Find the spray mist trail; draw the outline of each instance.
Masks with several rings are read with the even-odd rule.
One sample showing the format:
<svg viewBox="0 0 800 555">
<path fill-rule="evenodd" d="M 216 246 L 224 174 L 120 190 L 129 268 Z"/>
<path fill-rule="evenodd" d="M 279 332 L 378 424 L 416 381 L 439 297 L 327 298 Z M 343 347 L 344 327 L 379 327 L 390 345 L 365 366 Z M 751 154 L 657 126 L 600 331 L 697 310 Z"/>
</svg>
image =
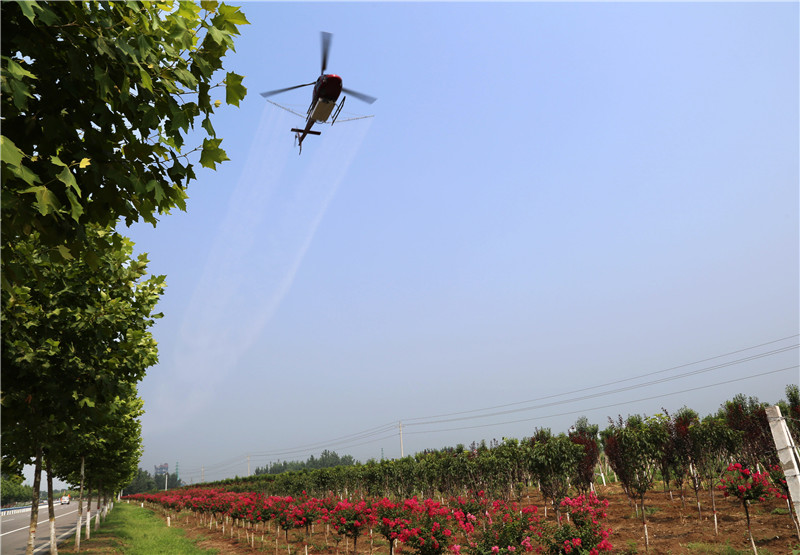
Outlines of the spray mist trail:
<svg viewBox="0 0 800 555">
<path fill-rule="evenodd" d="M 245 166 L 233 194 L 182 324 L 174 359 L 170 365 L 170 377 L 163 386 L 164 397 L 157 405 L 164 406 L 179 382 L 184 394 L 181 406 L 167 418 L 176 425 L 189 418 L 213 397 L 215 385 L 226 379 L 235 378 L 236 363 L 247 349 L 255 342 L 289 290 L 318 228 L 366 135 L 370 123 L 359 121 L 357 126 L 324 129 L 331 136 L 307 145 L 302 157 L 298 157 L 288 130 L 295 123 L 290 115 L 268 106 L 264 111 Z"/>
</svg>

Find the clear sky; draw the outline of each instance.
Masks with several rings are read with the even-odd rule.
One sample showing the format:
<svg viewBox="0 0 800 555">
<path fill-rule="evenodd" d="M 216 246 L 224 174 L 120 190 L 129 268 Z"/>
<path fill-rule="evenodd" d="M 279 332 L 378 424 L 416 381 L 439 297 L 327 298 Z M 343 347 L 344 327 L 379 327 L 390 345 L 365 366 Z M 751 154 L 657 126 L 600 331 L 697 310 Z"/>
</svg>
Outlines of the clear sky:
<svg viewBox="0 0 800 555">
<path fill-rule="evenodd" d="M 241 475 L 273 461 L 309 458 L 326 448 L 361 459 L 401 456 L 398 423 L 402 421 L 404 453 L 506 437 L 528 438 L 538 426 L 564 433 L 581 415 L 605 429 L 611 416 L 674 411 L 685 405 L 705 416 L 739 392 L 773 403 L 783 398 L 786 384 L 798 382 L 799 240 L 798 3 L 397 3 L 244 3 L 249 22 L 224 66 L 244 76 L 249 93 L 240 108 L 222 107 L 213 123 L 230 158 L 217 172 L 198 167 L 186 212 L 163 217 L 156 230 L 143 223 L 125 231 L 151 259 L 150 272 L 167 276 L 168 290 L 159 306 L 166 316 L 154 327 L 161 358 L 139 387 L 145 403 L 143 469 L 166 461 L 188 483 Z M 376 117 L 326 126 L 297 153 L 290 129 L 303 121 L 265 102 L 258 92 L 314 81 L 320 71 L 320 30 L 334 33 L 327 72 L 341 74 L 345 86 L 379 98 L 372 106 L 349 97 L 344 112 Z M 273 99 L 304 113 L 311 95 L 307 87 Z"/>
</svg>

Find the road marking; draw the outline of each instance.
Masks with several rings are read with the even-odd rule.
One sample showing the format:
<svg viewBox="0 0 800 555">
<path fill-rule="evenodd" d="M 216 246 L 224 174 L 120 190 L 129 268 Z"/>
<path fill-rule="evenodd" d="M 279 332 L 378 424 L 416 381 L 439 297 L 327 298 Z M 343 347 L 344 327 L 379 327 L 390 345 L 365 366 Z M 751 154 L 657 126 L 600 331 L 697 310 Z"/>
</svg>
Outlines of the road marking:
<svg viewBox="0 0 800 555">
<path fill-rule="evenodd" d="M 50 545 L 50 540 L 48 539 L 41 545 L 37 548 L 34 549 L 33 553 L 38 553 L 36 552 L 42 551 L 46 549 L 49 549 Z M 56 538 L 56 544 L 62 540 L 66 537 L 75 533 L 77 530 L 69 530 Z"/>
<path fill-rule="evenodd" d="M 22 530 L 29 529 L 31 525 L 27 525 L 27 526 L 6 532 L 0 534 L 0 537 Z M 67 516 L 71 514 L 77 513 L 77 509 L 73 510 L 73 511 L 56 516 L 55 519 L 59 518 L 63 516 Z M 37 529 L 39 524 L 43 524 L 44 523 L 49 522 L 49 517 L 45 519 L 37 522 Z"/>
</svg>

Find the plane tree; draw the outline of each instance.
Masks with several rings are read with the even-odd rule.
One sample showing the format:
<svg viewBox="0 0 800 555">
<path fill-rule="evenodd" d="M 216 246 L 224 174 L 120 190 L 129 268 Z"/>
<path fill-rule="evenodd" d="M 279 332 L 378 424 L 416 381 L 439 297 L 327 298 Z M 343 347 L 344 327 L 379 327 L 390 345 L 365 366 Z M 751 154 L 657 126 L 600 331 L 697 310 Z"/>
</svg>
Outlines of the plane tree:
<svg viewBox="0 0 800 555">
<path fill-rule="evenodd" d="M 146 255 L 132 256 L 133 243 L 108 229 L 95 226 L 86 228 L 87 240 L 92 246 L 95 239 L 114 245 L 115 249 L 98 250 L 97 261 L 91 266 L 83 257 L 56 264 L 47 263 L 47 248 L 35 233 L 11 246 L 11 252 L 34 262 L 23 283 L 15 281 L 2 289 L 2 349 L 0 353 L 3 371 L 2 394 L 2 464 L 4 472 L 18 472 L 24 464 L 34 463 L 34 508 L 38 499 L 38 483 L 43 453 L 51 458 L 101 426 L 111 426 L 102 434 L 111 433 L 120 419 L 109 420 L 115 406 L 137 398 L 136 385 L 144 376 L 146 368 L 157 362 L 157 347 L 149 329 L 160 315 L 154 310 L 165 286 L 163 276 L 148 276 Z M 31 533 L 35 533 L 36 509 L 31 514 Z M 99 441 L 108 441 L 101 433 Z"/>
<path fill-rule="evenodd" d="M 224 102 L 237 106 L 246 94 L 242 76 L 223 69 L 222 60 L 234 47 L 233 39 L 247 20 L 239 8 L 214 1 L 166 2 L 1 2 L 2 94 L 0 101 L 2 116 L 2 249 L 4 282 L 22 279 L 19 266 L 33 263 L 9 256 L 9 246 L 35 232 L 43 244 L 51 247 L 54 260 L 62 260 L 86 251 L 85 226 L 95 223 L 104 228 L 122 219 L 128 224 L 142 220 L 156 225 L 157 216 L 174 208 L 185 209 L 186 189 L 195 178 L 195 165 L 211 168 L 228 159 L 210 119 L 223 100 L 215 100 L 215 87 L 224 88 Z M 89 251 L 90 261 L 99 245 L 97 241 Z"/>
</svg>

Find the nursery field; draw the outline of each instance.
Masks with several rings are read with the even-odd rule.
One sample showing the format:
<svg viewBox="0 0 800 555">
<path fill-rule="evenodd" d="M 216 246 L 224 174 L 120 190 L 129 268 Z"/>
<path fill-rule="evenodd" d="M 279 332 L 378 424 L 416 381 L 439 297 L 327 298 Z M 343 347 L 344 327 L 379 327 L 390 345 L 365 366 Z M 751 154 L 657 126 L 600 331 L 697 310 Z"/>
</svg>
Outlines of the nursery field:
<svg viewBox="0 0 800 555">
<path fill-rule="evenodd" d="M 741 554 L 752 553 L 744 510 L 738 499 L 723 497 L 718 491 L 715 496 L 717 509 L 717 530 L 716 534 L 709 491 L 700 491 L 701 514 L 699 514 L 693 491 L 686 491 L 685 506 L 677 492 L 665 492 L 657 488 L 647 494 L 645 501 L 650 554 L 698 553 Z M 220 515 L 212 519 L 209 514 L 184 509 L 180 511 L 152 503 L 145 503 L 165 520 L 169 516 L 171 525 L 184 528 L 189 538 L 199 538 L 198 547 L 217 549 L 221 553 L 246 553 L 261 552 L 292 555 L 317 555 L 341 555 L 353 553 L 353 539 L 334 532 L 333 527 L 318 519 L 307 535 L 305 528 L 279 529 L 277 522 L 241 525 L 241 519 L 232 526 L 232 519 Z M 790 516 L 786 500 L 770 496 L 750 506 L 751 530 L 758 552 L 763 555 L 786 555 L 800 552 L 800 542 Z M 603 510 L 605 517 L 598 517 L 602 529 L 611 531 L 607 539 L 613 553 L 646 553 L 642 517 L 619 485 L 597 486 L 598 498 L 609 503 Z M 390 555 L 389 543 L 375 528 L 371 534 L 365 528 L 358 538 L 356 550 L 359 555 Z M 535 518 L 544 523 L 556 524 L 556 514 L 550 506 L 545 517 L 544 501 L 538 491 L 532 489 L 523 496 L 520 508 L 536 507 Z M 445 553 L 469 553 L 465 533 L 454 526 L 454 536 Z M 394 554 L 407 555 L 421 553 L 411 545 L 398 541 L 393 550 Z M 576 546 L 571 553 L 590 553 Z M 464 543 L 460 549 L 452 547 Z M 510 553 L 506 548 L 499 553 Z"/>
</svg>

